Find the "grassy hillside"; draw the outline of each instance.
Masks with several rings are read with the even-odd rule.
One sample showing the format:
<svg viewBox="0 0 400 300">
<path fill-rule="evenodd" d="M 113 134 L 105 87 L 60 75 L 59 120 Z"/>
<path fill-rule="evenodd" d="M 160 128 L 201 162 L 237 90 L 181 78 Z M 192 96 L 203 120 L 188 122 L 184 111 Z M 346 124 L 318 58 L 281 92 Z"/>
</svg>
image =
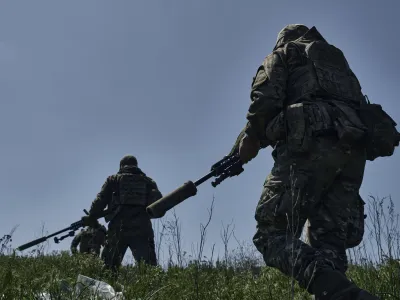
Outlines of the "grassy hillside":
<svg viewBox="0 0 400 300">
<path fill-rule="evenodd" d="M 252 246 L 240 247 L 232 250 L 226 249 L 224 257 L 204 260 L 202 254 L 207 226 L 207 222 L 202 228 L 200 244 L 191 260 L 187 260 L 183 250 L 178 247 L 182 244 L 179 235 L 179 221 L 176 217 L 172 220 L 164 222 L 164 236 L 172 236 L 170 248 L 176 249 L 163 267 L 151 268 L 153 267 L 125 265 L 122 269 L 120 277 L 114 282 L 109 274 L 102 272 L 102 263 L 99 259 L 84 255 L 71 256 L 69 252 L 47 253 L 43 247 L 34 249 L 28 256 L 16 256 L 11 249 L 11 236 L 5 236 L 0 242 L 0 294 L 4 295 L 3 299 L 34 299 L 40 292 L 49 292 L 53 299 L 72 299 L 72 292 L 61 289 L 62 283 L 74 287 L 78 273 L 104 281 L 115 287 L 124 286 L 125 299 L 266 299 L 312 299 L 288 278 L 271 268 L 265 267 Z M 364 242 L 358 247 L 348 252 L 351 263 L 348 276 L 362 287 L 386 299 L 400 299 L 400 273 L 399 254 L 400 236 L 398 226 L 398 217 L 394 212 L 393 202 L 389 199 L 371 199 L 368 205 L 368 222 Z M 222 244 L 226 245 L 232 233 L 228 225 L 223 231 Z M 90 299 L 83 295 L 78 299 Z M 168 248 L 168 244 L 162 246 Z"/>
</svg>

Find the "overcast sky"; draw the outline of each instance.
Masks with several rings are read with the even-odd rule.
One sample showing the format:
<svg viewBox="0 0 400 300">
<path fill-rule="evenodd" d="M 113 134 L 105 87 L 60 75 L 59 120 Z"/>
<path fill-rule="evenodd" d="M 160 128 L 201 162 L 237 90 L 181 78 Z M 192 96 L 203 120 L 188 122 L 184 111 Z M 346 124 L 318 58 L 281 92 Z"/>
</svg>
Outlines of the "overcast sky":
<svg viewBox="0 0 400 300">
<path fill-rule="evenodd" d="M 17 246 L 40 236 L 42 221 L 49 233 L 63 228 L 82 217 L 82 209 L 88 209 L 107 176 L 117 172 L 120 158 L 127 153 L 137 156 L 140 168 L 156 181 L 163 194 L 168 193 L 189 180 L 196 180 L 208 172 L 212 164 L 226 155 L 246 121 L 245 117 L 250 101 L 250 85 L 258 67 L 274 46 L 278 32 L 287 24 L 300 23 L 317 28 L 329 42 L 343 50 L 353 70 L 360 80 L 363 90 L 373 102 L 378 102 L 400 123 L 399 76 L 398 1 L 385 1 L 385 5 L 372 1 L 302 1 L 300 6 L 288 1 L 229 1 L 223 0 L 137 1 L 127 0 L 31 1 L 1 0 L 0 5 L 0 138 L 0 180 L 1 202 L 0 235 L 7 233 L 15 225 L 19 225 L 12 245 Z M 191 245 L 199 240 L 200 223 L 206 221 L 209 207 L 215 195 L 214 216 L 210 225 L 206 248 L 220 241 L 221 224 L 234 221 L 236 238 L 250 241 L 255 232 L 254 212 L 265 179 L 272 166 L 271 149 L 266 149 L 247 165 L 240 177 L 228 179 L 215 189 L 207 182 L 200 186 L 197 195 L 181 204 L 176 210 L 183 227 L 184 248 L 190 251 Z M 400 157 L 398 149 L 393 157 L 368 163 L 361 193 L 365 199 L 370 194 L 380 196 L 392 195 L 396 202 L 400 198 L 398 172 Z M 51 249 L 69 249 L 71 238 L 57 245 L 50 241 Z"/>
</svg>

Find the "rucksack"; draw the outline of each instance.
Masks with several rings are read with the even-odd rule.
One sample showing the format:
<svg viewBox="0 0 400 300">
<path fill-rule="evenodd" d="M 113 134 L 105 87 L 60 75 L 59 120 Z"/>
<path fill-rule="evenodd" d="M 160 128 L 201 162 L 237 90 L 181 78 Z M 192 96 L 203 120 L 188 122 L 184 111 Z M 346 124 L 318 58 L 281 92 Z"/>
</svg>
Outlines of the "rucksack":
<svg viewBox="0 0 400 300">
<path fill-rule="evenodd" d="M 392 156 L 396 147 L 399 146 L 400 138 L 400 134 L 396 128 L 396 123 L 383 109 L 381 105 L 372 103 L 369 101 L 368 96 L 365 95 L 365 100 L 361 104 L 359 112 L 360 119 L 367 128 L 367 134 L 365 139 L 366 145 L 367 160 L 372 161 L 379 157 L 385 157 Z"/>
</svg>

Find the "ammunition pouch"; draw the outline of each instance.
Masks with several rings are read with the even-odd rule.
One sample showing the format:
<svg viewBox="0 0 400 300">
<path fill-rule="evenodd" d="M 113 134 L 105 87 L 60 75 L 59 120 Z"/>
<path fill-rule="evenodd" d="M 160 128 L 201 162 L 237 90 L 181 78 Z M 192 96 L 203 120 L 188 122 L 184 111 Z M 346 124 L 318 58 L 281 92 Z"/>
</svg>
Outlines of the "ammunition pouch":
<svg viewBox="0 0 400 300">
<path fill-rule="evenodd" d="M 286 135 L 287 145 L 290 152 L 299 154 L 308 152 L 310 149 L 312 141 L 317 137 L 322 136 L 331 136 L 336 134 L 332 118 L 333 110 L 331 106 L 327 103 L 315 101 L 317 102 L 307 102 L 290 105 L 287 109 L 285 115 Z"/>
<path fill-rule="evenodd" d="M 324 136 L 331 136 L 336 135 L 336 133 L 332 116 L 334 113 L 332 106 L 327 102 L 317 101 L 310 103 L 305 103 L 305 107 L 306 117 L 308 121 L 311 133 L 311 135 L 315 137 Z"/>
<path fill-rule="evenodd" d="M 383 109 L 381 105 L 369 103 L 367 96 L 366 98 L 367 102 L 361 105 L 359 113 L 361 120 L 367 128 L 367 133 L 365 141 L 367 156 L 367 160 L 372 161 L 379 157 L 385 157 L 393 155 L 395 147 L 399 146 L 400 134 L 396 128 L 396 123 Z"/>
<path fill-rule="evenodd" d="M 318 99 L 314 102 L 306 102 L 294 104 L 287 107 L 286 110 L 273 119 L 267 126 L 266 133 L 267 138 L 272 141 L 277 141 L 286 139 L 288 150 L 293 154 L 303 154 L 309 151 L 314 138 L 322 136 L 336 136 L 341 144 L 346 144 L 350 146 L 359 145 L 363 145 L 369 130 L 375 134 L 369 139 L 370 153 L 377 153 L 381 156 L 387 156 L 392 154 L 395 146 L 399 144 L 399 134 L 396 130 L 394 121 L 381 110 L 377 110 L 377 107 L 367 107 L 362 109 L 359 115 L 356 109 L 341 101 L 327 101 Z M 380 145 L 374 145 L 379 141 Z"/>
<path fill-rule="evenodd" d="M 304 105 L 303 103 L 299 103 L 288 106 L 285 113 L 286 137 L 287 146 L 289 151 L 293 154 L 300 154 L 308 152 L 309 148 L 310 148 L 311 136 L 310 128 L 307 123 Z"/>
<path fill-rule="evenodd" d="M 334 107 L 334 125 L 337 135 L 339 139 L 342 144 L 353 145 L 359 144 L 365 137 L 367 133 L 367 129 L 361 120 L 356 110 L 345 103 L 337 101 L 332 103 Z"/>
</svg>

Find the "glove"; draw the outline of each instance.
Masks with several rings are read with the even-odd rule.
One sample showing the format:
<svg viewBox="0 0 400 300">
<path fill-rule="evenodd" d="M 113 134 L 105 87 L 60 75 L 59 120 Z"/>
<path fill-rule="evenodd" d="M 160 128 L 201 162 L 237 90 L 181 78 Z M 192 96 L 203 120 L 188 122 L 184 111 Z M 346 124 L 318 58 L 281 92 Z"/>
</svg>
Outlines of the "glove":
<svg viewBox="0 0 400 300">
<path fill-rule="evenodd" d="M 241 140 L 239 146 L 239 154 L 241 161 L 245 164 L 247 163 L 257 156 L 258 153 L 260 148 L 260 141 L 247 135 L 244 135 Z"/>
<path fill-rule="evenodd" d="M 83 216 L 81 219 L 82 224 L 85 226 L 91 227 L 94 228 L 99 226 L 98 220 L 92 216 L 90 215 L 86 215 L 88 216 Z"/>
</svg>

